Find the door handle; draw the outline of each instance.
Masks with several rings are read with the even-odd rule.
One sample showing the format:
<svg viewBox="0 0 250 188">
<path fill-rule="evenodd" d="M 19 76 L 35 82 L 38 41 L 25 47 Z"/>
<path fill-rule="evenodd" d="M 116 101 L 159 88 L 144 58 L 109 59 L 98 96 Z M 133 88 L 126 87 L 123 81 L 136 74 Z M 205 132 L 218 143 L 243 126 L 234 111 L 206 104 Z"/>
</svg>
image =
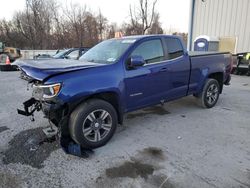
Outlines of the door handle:
<svg viewBox="0 0 250 188">
<path fill-rule="evenodd" d="M 158 71 L 160 72 L 164 72 L 169 70 L 169 69 L 165 67 L 163 68 L 162 68 Z"/>
</svg>

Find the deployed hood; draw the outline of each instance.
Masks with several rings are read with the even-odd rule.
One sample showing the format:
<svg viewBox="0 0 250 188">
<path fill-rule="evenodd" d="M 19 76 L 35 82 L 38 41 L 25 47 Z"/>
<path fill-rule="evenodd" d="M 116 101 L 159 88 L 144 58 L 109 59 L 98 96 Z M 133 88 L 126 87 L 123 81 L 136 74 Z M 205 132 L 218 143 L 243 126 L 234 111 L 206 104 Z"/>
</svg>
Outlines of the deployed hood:
<svg viewBox="0 0 250 188">
<path fill-rule="evenodd" d="M 77 70 L 85 69 L 93 67 L 102 66 L 104 66 L 101 64 L 76 60 L 56 59 L 47 59 L 45 60 L 41 59 L 39 60 L 18 60 L 12 65 L 17 65 L 23 72 L 28 79 L 31 80 L 37 80 L 42 81 L 48 77 L 62 73 Z"/>
</svg>

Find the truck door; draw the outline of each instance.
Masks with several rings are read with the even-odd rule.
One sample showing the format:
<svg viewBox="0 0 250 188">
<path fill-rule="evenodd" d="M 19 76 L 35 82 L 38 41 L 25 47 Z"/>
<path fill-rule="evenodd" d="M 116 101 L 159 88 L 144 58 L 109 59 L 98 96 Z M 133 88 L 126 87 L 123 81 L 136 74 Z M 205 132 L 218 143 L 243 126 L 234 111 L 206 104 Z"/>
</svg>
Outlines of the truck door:
<svg viewBox="0 0 250 188">
<path fill-rule="evenodd" d="M 137 67 L 131 70 L 127 69 L 125 72 L 126 76 L 125 77 L 126 97 L 127 111 L 135 110 L 135 109 L 144 107 L 152 104 L 156 104 L 160 102 L 164 97 L 164 93 L 169 83 L 166 71 L 165 63 L 166 57 L 164 51 L 162 38 L 160 36 L 159 38 L 149 39 L 143 41 L 137 45 L 128 58 L 128 59 L 132 56 L 136 55 L 142 56 L 146 63 L 144 66 Z"/>
<path fill-rule="evenodd" d="M 165 45 L 167 54 L 166 66 L 166 70 L 167 80 L 168 84 L 164 91 L 168 92 L 164 94 L 167 101 L 170 100 L 176 99 L 187 95 L 189 81 L 190 73 L 190 68 L 191 70 L 189 57 L 188 55 L 183 48 L 183 46 L 179 38 L 176 38 L 171 36 L 169 37 L 165 37 L 164 40 Z"/>
<path fill-rule="evenodd" d="M 125 71 L 126 102 L 127 106 L 127 111 L 133 110 L 154 104 L 160 103 L 162 100 L 167 101 L 183 97 L 187 95 L 189 81 L 190 71 L 190 64 L 189 57 L 183 48 L 179 38 L 171 37 L 163 37 L 165 38 L 153 39 L 144 41 L 137 46 L 131 53 L 130 57 L 134 55 L 139 55 L 143 57 L 146 62 L 145 66 L 138 67 L 134 69 Z"/>
</svg>

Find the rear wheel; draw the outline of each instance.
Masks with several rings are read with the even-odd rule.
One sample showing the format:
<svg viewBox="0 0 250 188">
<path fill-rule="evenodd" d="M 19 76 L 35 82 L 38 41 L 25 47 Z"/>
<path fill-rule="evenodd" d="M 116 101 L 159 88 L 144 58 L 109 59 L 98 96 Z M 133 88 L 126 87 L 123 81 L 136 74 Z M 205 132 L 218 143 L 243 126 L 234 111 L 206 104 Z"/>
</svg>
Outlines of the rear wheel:
<svg viewBox="0 0 250 188">
<path fill-rule="evenodd" d="M 202 107 L 207 108 L 212 108 L 217 102 L 219 98 L 220 90 L 220 86 L 217 80 L 213 79 L 207 79 L 207 80 L 205 84 L 202 92 L 199 96 L 198 98 L 200 103 Z"/>
<path fill-rule="evenodd" d="M 103 100 L 97 99 L 91 99 L 76 108 L 71 114 L 69 124 L 70 134 L 73 140 L 79 144 L 84 148 L 88 148 L 91 149 L 103 146 L 111 139 L 116 129 L 117 125 L 117 115 L 116 111 L 113 106 L 109 103 Z"/>
</svg>

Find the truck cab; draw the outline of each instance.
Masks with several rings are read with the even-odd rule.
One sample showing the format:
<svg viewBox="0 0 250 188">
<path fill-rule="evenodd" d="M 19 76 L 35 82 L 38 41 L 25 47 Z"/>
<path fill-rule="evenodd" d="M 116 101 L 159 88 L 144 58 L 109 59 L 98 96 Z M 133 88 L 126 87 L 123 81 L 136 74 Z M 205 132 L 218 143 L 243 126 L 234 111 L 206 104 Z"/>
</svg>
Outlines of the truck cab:
<svg viewBox="0 0 250 188">
<path fill-rule="evenodd" d="M 171 37 L 158 36 L 146 38 L 137 43 L 130 51 L 128 56 L 132 58 L 132 63 L 134 57 L 139 56 L 144 60 L 144 66 L 125 66 L 125 78 L 124 82 L 126 89 L 127 96 L 126 94 L 127 111 L 130 111 L 154 104 L 161 102 L 159 101 L 165 102 L 184 96 L 187 94 L 189 78 L 190 74 L 190 66 L 189 57 L 187 51 L 185 50 L 181 41 L 178 37 L 171 36 Z"/>
</svg>

